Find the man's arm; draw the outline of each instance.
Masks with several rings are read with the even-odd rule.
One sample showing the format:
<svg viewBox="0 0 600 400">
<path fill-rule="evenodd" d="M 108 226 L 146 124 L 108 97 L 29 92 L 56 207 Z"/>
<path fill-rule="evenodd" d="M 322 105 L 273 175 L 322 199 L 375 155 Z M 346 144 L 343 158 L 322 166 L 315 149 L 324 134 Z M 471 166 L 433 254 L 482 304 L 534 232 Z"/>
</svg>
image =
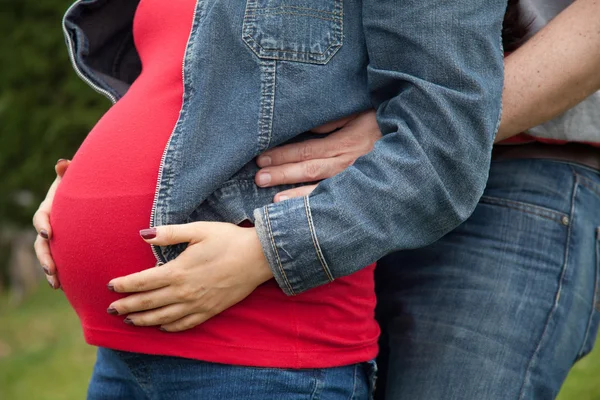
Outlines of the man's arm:
<svg viewBox="0 0 600 400">
<path fill-rule="evenodd" d="M 505 59 L 505 75 L 502 116 L 496 142 L 510 137 L 556 117 L 600 89 L 600 17 L 600 0 L 578 0 L 564 11 L 520 48 Z M 269 173 L 272 178 L 269 186 L 307 182 L 330 177 L 344 170 L 358 158 L 372 149 L 372 143 L 379 138 L 376 122 L 372 119 L 363 117 L 360 124 L 346 124 L 340 131 L 324 140 L 311 140 L 271 149 L 258 158 L 258 165 L 263 167 L 257 175 Z M 282 196 L 292 197 L 309 194 L 315 187 L 311 185 L 288 190 L 277 195 L 275 201 Z M 330 132 L 324 128 L 323 133 Z M 265 156 L 269 161 L 267 167 Z"/>
<path fill-rule="evenodd" d="M 364 0 L 363 21 L 370 61 L 368 69 L 370 87 L 379 125 L 384 135 L 372 151 L 342 173 L 321 183 L 310 196 L 282 201 L 255 211 L 256 227 L 266 256 L 277 281 L 287 294 L 295 294 L 352 273 L 394 250 L 416 248 L 431 243 L 464 221 L 474 209 L 486 183 L 492 144 L 499 121 L 503 71 L 503 58 L 500 34 L 506 3 L 492 0 L 463 0 L 452 2 L 409 0 L 399 3 L 395 0 Z"/>
<path fill-rule="evenodd" d="M 574 106 L 596 91 L 600 89 L 600 0 L 578 0 L 561 13 L 545 27 L 505 60 L 505 83 L 503 95 L 503 114 L 497 140 L 502 140 L 556 117 Z"/>
</svg>

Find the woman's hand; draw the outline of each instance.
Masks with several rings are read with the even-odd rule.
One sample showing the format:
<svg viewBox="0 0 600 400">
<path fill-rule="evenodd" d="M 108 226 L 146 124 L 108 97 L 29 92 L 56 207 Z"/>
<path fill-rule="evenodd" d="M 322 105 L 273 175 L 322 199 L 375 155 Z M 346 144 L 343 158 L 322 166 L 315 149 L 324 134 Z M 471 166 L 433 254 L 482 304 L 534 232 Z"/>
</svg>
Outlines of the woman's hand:
<svg viewBox="0 0 600 400">
<path fill-rule="evenodd" d="M 186 330 L 198 325 L 244 299 L 259 285 L 273 277 L 255 229 L 239 227 L 230 223 L 208 222 L 196 222 L 182 225 L 172 225 L 143 230 L 139 233 L 147 243 L 160 246 L 182 243 L 189 243 L 187 249 L 174 260 L 162 266 L 112 280 L 108 285 L 108 289 L 120 293 L 135 293 L 112 303 L 106 312 L 112 314 L 127 315 L 126 323 L 138 326 L 148 326 L 161 325 L 161 330 L 172 332 Z"/>
<path fill-rule="evenodd" d="M 332 177 L 352 165 L 359 157 L 368 153 L 372 150 L 375 143 L 382 136 L 377 123 L 374 109 L 323 125 L 311 131 L 322 134 L 333 132 L 324 139 L 315 139 L 291 144 L 268 150 L 257 158 L 257 165 L 262 168 L 257 174 L 255 180 L 256 184 L 261 187 L 269 187 L 284 184 L 291 184 L 317 181 Z M 305 196 L 313 191 L 316 185 L 309 185 L 277 193 L 274 199 L 275 203 L 289 198 Z"/>
<path fill-rule="evenodd" d="M 60 182 L 70 163 L 69 160 L 59 159 L 56 165 L 55 169 L 57 176 L 50 188 L 45 198 L 34 215 L 33 220 L 33 224 L 38 234 L 34 244 L 35 253 L 44 271 L 47 280 L 50 286 L 54 289 L 60 288 L 60 283 L 56 274 L 56 267 L 52 258 L 48 241 L 52 235 L 52 230 L 50 224 L 50 214 L 55 193 Z"/>
</svg>

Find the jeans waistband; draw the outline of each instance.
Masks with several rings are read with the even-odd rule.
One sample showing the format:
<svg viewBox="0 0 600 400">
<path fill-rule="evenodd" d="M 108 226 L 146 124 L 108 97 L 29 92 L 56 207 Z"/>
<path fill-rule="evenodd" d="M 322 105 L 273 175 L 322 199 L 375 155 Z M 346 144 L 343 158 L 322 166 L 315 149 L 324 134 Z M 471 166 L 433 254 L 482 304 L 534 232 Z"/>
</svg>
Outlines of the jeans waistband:
<svg viewBox="0 0 600 400">
<path fill-rule="evenodd" d="M 536 142 L 534 143 L 511 145 L 500 145 L 494 146 L 492 153 L 492 161 L 511 159 L 545 159 L 569 162 L 582 165 L 600 172 L 600 148 L 591 145 L 579 143 L 570 143 L 559 145 Z"/>
</svg>

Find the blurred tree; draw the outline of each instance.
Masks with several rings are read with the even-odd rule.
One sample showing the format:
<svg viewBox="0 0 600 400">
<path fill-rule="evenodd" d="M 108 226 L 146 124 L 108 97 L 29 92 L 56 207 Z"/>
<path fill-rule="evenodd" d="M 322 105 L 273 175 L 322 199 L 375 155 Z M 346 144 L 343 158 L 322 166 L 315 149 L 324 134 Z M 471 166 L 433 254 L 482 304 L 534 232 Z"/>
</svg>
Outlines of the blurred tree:
<svg viewBox="0 0 600 400">
<path fill-rule="evenodd" d="M 64 42 L 61 24 L 62 16 L 73 0 L 0 0 L 0 210 L 0 227 L 9 225 L 30 226 L 32 216 L 54 177 L 54 164 L 58 158 L 71 158 L 89 130 L 110 105 L 106 99 L 89 88 L 78 78 L 72 69 Z"/>
</svg>

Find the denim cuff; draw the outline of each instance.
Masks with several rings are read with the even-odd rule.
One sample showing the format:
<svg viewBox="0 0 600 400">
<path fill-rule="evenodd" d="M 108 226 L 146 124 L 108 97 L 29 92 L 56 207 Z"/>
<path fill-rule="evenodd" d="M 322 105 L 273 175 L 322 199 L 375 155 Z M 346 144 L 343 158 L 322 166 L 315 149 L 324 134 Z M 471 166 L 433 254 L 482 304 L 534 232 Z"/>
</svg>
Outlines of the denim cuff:
<svg viewBox="0 0 600 400">
<path fill-rule="evenodd" d="M 301 198 L 294 198 L 282 202 L 270 204 L 254 211 L 255 226 L 265 254 L 275 278 L 284 293 L 288 295 L 295 295 L 311 288 L 333 281 L 334 279 L 321 250 L 311 214 L 309 196 Z"/>
</svg>

